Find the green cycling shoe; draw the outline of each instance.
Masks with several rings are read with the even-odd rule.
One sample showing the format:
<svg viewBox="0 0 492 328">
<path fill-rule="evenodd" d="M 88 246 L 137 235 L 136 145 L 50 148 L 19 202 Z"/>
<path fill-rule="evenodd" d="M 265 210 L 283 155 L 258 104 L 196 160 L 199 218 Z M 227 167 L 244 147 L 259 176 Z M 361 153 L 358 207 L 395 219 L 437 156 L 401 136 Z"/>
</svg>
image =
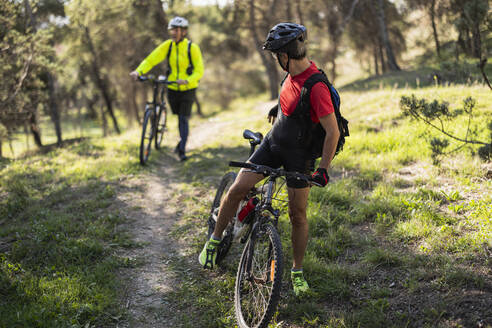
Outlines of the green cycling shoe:
<svg viewBox="0 0 492 328">
<path fill-rule="evenodd" d="M 210 238 L 206 243 L 202 251 L 199 256 L 199 263 L 206 269 L 213 269 L 216 264 L 217 251 L 217 247 L 218 247 L 221 241 Z"/>
<path fill-rule="evenodd" d="M 303 275 L 303 271 L 291 271 L 291 278 L 295 295 L 298 296 L 302 294 L 307 292 L 309 290 L 309 286 L 307 282 L 304 278 Z"/>
</svg>

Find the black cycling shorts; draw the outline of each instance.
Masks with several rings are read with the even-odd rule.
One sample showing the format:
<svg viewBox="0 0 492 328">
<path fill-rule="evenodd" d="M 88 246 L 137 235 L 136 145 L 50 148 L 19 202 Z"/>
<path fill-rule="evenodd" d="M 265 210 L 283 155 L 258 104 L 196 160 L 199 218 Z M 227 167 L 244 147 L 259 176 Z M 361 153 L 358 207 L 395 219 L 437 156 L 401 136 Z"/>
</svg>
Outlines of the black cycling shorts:
<svg viewBox="0 0 492 328">
<path fill-rule="evenodd" d="M 192 106 L 195 101 L 196 93 L 196 89 L 194 89 L 183 91 L 177 91 L 168 89 L 168 101 L 170 105 L 172 113 L 174 114 L 186 116 L 191 116 Z"/>
<path fill-rule="evenodd" d="M 248 160 L 255 164 L 268 166 L 274 168 L 278 168 L 282 166 L 287 171 L 293 171 L 305 174 L 310 174 L 314 169 L 314 159 L 303 149 L 289 149 L 279 146 L 272 142 L 272 141 L 268 134 L 263 140 L 259 147 Z M 287 186 L 291 188 L 304 188 L 308 186 L 308 182 L 292 178 L 287 178 Z"/>
</svg>

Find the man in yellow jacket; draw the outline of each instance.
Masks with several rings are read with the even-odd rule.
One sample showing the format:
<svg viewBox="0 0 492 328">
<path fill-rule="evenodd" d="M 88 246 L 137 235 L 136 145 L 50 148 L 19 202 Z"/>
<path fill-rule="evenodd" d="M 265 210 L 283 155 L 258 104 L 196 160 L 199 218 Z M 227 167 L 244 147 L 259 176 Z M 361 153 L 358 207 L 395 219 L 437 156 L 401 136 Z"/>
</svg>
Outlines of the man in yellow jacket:
<svg viewBox="0 0 492 328">
<path fill-rule="evenodd" d="M 199 46 L 187 39 L 188 21 L 184 18 L 177 16 L 169 22 L 168 27 L 171 37 L 160 45 L 146 58 L 139 65 L 130 75 L 135 79 L 151 70 L 154 66 L 167 59 L 168 63 L 168 80 L 178 82 L 168 86 L 168 99 L 172 112 L 178 115 L 180 140 L 175 149 L 178 154 L 181 161 L 187 160 L 186 146 L 189 130 L 189 119 L 191 115 L 192 104 L 194 103 L 196 90 L 204 71 L 202 57 Z"/>
</svg>

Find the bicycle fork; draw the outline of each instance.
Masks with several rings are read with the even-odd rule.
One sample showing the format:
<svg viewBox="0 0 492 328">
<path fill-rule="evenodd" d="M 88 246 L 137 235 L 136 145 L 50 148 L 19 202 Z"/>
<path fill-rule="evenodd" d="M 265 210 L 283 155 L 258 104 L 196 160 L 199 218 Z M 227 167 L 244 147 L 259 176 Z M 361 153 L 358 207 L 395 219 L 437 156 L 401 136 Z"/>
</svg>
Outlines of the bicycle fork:
<svg viewBox="0 0 492 328">
<path fill-rule="evenodd" d="M 252 270 L 254 253 L 254 246 L 257 241 L 257 236 L 262 232 L 258 230 L 261 229 L 261 224 L 265 224 L 265 222 L 255 222 L 255 223 L 251 230 L 250 235 L 250 241 L 247 245 L 247 254 L 245 270 L 245 280 L 252 282 L 265 284 L 270 282 L 274 280 L 275 271 L 276 267 L 276 262 L 272 255 L 273 251 L 272 243 L 269 241 L 267 256 L 268 261 L 266 270 L 262 274 L 261 278 L 254 277 Z"/>
</svg>

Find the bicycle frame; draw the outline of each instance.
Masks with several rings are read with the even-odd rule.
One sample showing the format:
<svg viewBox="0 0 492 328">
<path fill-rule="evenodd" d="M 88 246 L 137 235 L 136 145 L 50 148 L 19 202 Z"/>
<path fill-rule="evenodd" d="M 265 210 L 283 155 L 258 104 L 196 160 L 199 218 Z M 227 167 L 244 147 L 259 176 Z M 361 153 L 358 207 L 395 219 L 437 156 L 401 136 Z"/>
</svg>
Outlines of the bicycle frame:
<svg viewBox="0 0 492 328">
<path fill-rule="evenodd" d="M 153 88 L 152 101 L 147 101 L 145 107 L 145 111 L 142 123 L 142 134 L 140 146 L 140 162 L 143 166 L 147 162 L 150 152 L 152 142 L 154 141 L 155 149 L 159 150 L 166 128 L 167 112 L 167 108 L 165 100 L 165 96 L 167 85 L 177 83 L 174 81 L 168 81 L 165 76 L 160 76 L 156 78 L 152 75 L 141 76 L 137 79 L 141 82 L 148 81 L 152 83 Z M 147 135 L 147 128 L 149 128 Z"/>
<path fill-rule="evenodd" d="M 266 179 L 261 183 L 252 187 L 243 202 L 248 202 L 253 197 L 260 195 L 260 201 L 253 210 L 250 217 L 237 226 L 239 221 L 235 221 L 229 231 L 238 231 L 241 243 L 246 243 L 239 263 L 235 291 L 235 302 L 236 316 L 240 327 L 266 327 L 271 319 L 279 302 L 284 261 L 280 235 L 278 231 L 278 224 L 280 211 L 274 208 L 272 204 L 277 192 L 277 183 L 279 178 L 295 179 L 312 183 L 312 178 L 305 174 L 294 172 L 289 172 L 279 168 L 274 168 L 264 165 L 259 165 L 248 162 L 229 162 L 229 166 L 242 168 L 258 174 L 262 174 Z M 247 130 L 242 134 L 246 139 L 250 139 L 251 150 L 250 155 L 254 152 L 255 146 L 261 142 L 259 135 Z M 223 192 L 225 186 L 222 181 L 219 191 Z M 224 176 L 223 181 L 230 182 Z M 230 240 L 226 245 L 230 248 Z"/>
<path fill-rule="evenodd" d="M 287 172 L 283 170 L 270 168 L 266 166 L 258 165 L 250 163 L 230 162 L 228 165 L 250 169 L 256 173 L 262 173 L 268 177 L 260 191 L 256 186 L 252 188 L 249 197 L 262 193 L 262 199 L 255 209 L 253 220 L 249 224 L 252 226 L 242 238 L 240 242 L 244 243 L 250 238 L 254 243 L 248 243 L 246 247 L 250 247 L 247 251 L 246 267 L 247 279 L 250 280 L 254 278 L 251 273 L 252 260 L 253 250 L 251 245 L 254 244 L 255 238 L 258 234 L 258 230 L 267 223 L 271 222 L 274 227 L 277 228 L 279 216 L 279 210 L 274 209 L 272 205 L 273 196 L 275 192 L 276 182 L 277 179 L 284 176 L 288 176 L 307 181 L 312 181 L 311 178 L 303 174 L 292 172 Z M 272 220 L 270 215 L 262 215 L 266 210 L 273 216 Z M 268 251 L 268 256 L 270 256 L 272 250 L 271 247 Z M 268 277 L 266 277 L 266 282 L 268 281 Z"/>
<path fill-rule="evenodd" d="M 255 238 L 258 234 L 258 230 L 263 225 L 269 221 L 273 222 L 274 227 L 277 228 L 280 211 L 273 208 L 272 203 L 273 195 L 275 191 L 276 181 L 277 177 L 269 177 L 268 181 L 266 184 L 267 189 L 265 194 L 256 209 L 253 218 L 255 219 L 249 224 L 253 227 L 241 238 L 241 243 L 245 243 L 250 238 L 255 242 Z M 252 263 L 253 247 L 250 246 L 253 244 L 248 244 L 248 255 L 246 263 L 246 267 L 247 279 L 249 280 L 253 279 L 252 271 L 251 269 Z M 266 211 L 272 214 L 274 220 L 271 220 L 269 216 L 262 215 Z M 256 193 L 260 193 L 255 186 L 254 188 Z M 268 252 L 270 257 L 271 247 Z"/>
<path fill-rule="evenodd" d="M 166 89 L 167 89 L 166 85 L 174 83 L 176 82 L 173 82 L 167 81 L 165 77 L 161 76 L 157 78 L 151 75 L 150 75 L 146 77 L 143 76 L 139 77 L 139 81 L 151 81 L 153 86 L 153 93 L 152 100 L 151 102 L 147 101 L 146 103 L 150 105 L 153 105 L 155 109 L 157 105 L 161 105 L 164 104 L 165 106 L 165 97 Z"/>
<path fill-rule="evenodd" d="M 267 211 L 273 215 L 274 219 L 272 223 L 277 227 L 280 210 L 274 209 L 272 205 L 273 195 L 275 191 L 277 177 L 269 177 L 267 182 L 262 188 L 263 190 L 266 185 L 266 192 L 261 191 L 254 187 L 251 192 L 251 196 L 257 195 L 263 193 L 263 196 L 260 202 L 255 209 L 254 218 L 250 224 L 252 228 L 246 235 L 241 238 L 241 243 L 244 243 L 249 237 L 252 231 L 255 231 L 255 227 L 259 225 L 265 223 L 261 220 L 263 212 Z"/>
</svg>

